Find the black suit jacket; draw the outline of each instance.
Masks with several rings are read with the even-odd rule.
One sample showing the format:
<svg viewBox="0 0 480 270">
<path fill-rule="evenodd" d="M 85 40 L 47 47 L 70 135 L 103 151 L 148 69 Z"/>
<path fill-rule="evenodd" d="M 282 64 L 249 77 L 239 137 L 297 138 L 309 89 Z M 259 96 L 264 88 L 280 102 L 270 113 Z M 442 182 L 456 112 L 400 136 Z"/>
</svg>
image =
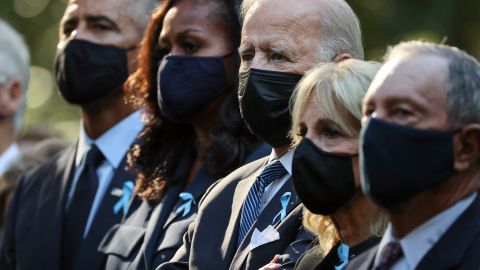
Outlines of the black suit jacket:
<svg viewBox="0 0 480 270">
<path fill-rule="evenodd" d="M 8 210 L 7 215 L 3 241 L 0 246 L 0 269 L 20 269 L 24 270 L 35 269 L 61 270 L 62 242 L 62 231 L 65 206 L 74 167 L 75 156 L 77 148 L 76 143 L 35 169 L 25 174 L 20 181 L 11 204 Z M 122 217 L 122 211 L 115 216 L 113 208 L 118 199 L 110 194 L 111 190 L 115 188 L 122 189 L 124 181 L 135 179 L 132 175 L 124 170 L 125 164 L 125 158 L 115 173 L 98 209 L 87 237 L 83 242 L 78 255 L 75 269 L 99 269 L 102 261 L 102 253 L 98 252 L 97 248 L 104 235 L 112 225 L 120 221 Z"/>
<path fill-rule="evenodd" d="M 477 192 L 477 197 L 471 205 L 467 209 L 453 224 L 432 248 L 422 259 L 417 266 L 415 270 L 428 270 L 459 269 L 463 270 L 480 269 L 480 196 Z M 351 270 L 363 270 L 372 269 L 373 264 L 378 247 L 378 245 L 376 245 L 350 262 L 346 269 Z"/>
<path fill-rule="evenodd" d="M 159 265 L 170 260 L 183 242 L 183 236 L 187 230 L 190 223 L 194 221 L 201 198 L 215 179 L 207 175 L 202 168 L 194 178 L 189 186 L 183 191 L 192 194 L 194 201 L 189 213 L 183 217 L 183 212 L 176 211 L 185 202 L 178 197 L 182 191 L 181 184 L 174 185 L 168 188 L 160 202 L 154 203 L 143 200 L 141 206 L 129 214 L 127 218 L 120 224 L 116 225 L 108 232 L 98 249 L 107 255 L 105 269 L 114 269 L 118 270 L 129 269 L 133 270 L 154 269 Z M 190 152 L 186 153 L 176 170 L 177 179 L 186 179 L 187 175 L 195 156 L 193 147 Z M 266 144 L 262 144 L 247 156 L 246 160 L 256 159 L 268 155 L 271 151 L 271 147 Z"/>
<path fill-rule="evenodd" d="M 189 231 L 185 234 L 183 246 L 177 252 L 170 262 L 160 265 L 156 270 L 173 269 L 200 269 L 204 270 L 213 269 L 217 270 L 228 269 L 257 269 L 265 265 L 277 254 L 283 254 L 281 261 L 286 269 L 292 269 L 297 259 L 307 248 L 313 239 L 313 235 L 302 230 L 302 207 L 295 194 L 290 180 L 285 183 L 267 205 L 237 250 L 237 242 L 241 211 L 244 202 L 251 186 L 255 180 L 256 174 L 269 159 L 266 157 L 243 166 L 217 182 L 207 191 L 200 204 L 196 220 L 189 227 Z M 279 233 L 281 239 L 253 248 L 249 245 L 254 228 L 264 229 L 271 224 Z M 291 192 L 292 196 L 287 208 L 287 217 L 282 221 L 278 220 L 273 224 L 274 218 L 281 208 L 280 198 L 286 192 Z"/>
</svg>

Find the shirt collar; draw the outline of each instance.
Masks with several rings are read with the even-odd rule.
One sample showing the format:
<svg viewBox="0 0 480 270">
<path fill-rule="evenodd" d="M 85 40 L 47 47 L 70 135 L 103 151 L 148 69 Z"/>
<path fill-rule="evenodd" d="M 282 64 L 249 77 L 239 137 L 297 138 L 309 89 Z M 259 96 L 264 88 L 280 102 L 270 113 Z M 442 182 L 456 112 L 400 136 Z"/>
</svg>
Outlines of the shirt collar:
<svg viewBox="0 0 480 270">
<path fill-rule="evenodd" d="M 283 157 L 278 158 L 274 150 L 272 148 L 272 151 L 269 157 L 268 163 L 267 164 L 271 163 L 274 159 L 278 159 L 281 163 L 290 176 L 291 174 L 292 176 L 292 167 L 293 153 L 294 153 L 293 149 L 289 149 L 287 153 L 282 156 Z"/>
<path fill-rule="evenodd" d="M 92 140 L 86 133 L 82 122 L 81 124 L 77 152 L 75 162 L 75 166 L 80 166 L 82 159 L 91 147 L 92 144 L 95 143 L 106 159 L 111 166 L 116 169 L 120 164 L 131 145 L 145 125 L 141 119 L 142 110 L 139 110 L 126 117 L 95 140 Z"/>
<path fill-rule="evenodd" d="M 438 241 L 450 227 L 458 218 L 473 202 L 477 194 L 475 193 L 459 201 L 452 206 L 438 214 L 412 231 L 403 238 L 399 240 L 394 238 L 391 224 L 389 224 L 385 233 L 379 245 L 375 261 L 375 265 L 377 265 L 384 247 L 390 242 L 399 241 L 407 264 L 410 269 L 414 269 L 425 255 Z"/>
<path fill-rule="evenodd" d="M 9 168 L 20 156 L 21 155 L 20 150 L 17 144 L 13 143 L 2 153 L 0 155 L 0 175 L 3 175 Z"/>
</svg>

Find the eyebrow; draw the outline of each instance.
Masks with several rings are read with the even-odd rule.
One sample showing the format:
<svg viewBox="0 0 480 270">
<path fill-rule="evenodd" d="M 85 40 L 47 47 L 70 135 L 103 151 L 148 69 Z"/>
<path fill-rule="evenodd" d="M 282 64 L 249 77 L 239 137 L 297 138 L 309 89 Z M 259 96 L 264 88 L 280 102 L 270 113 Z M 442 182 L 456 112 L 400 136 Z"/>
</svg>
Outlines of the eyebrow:
<svg viewBox="0 0 480 270">
<path fill-rule="evenodd" d="M 86 21 L 89 23 L 106 23 L 110 24 L 111 27 L 118 31 L 120 30 L 120 29 L 116 23 L 105 15 L 87 15 L 86 17 Z"/>
</svg>

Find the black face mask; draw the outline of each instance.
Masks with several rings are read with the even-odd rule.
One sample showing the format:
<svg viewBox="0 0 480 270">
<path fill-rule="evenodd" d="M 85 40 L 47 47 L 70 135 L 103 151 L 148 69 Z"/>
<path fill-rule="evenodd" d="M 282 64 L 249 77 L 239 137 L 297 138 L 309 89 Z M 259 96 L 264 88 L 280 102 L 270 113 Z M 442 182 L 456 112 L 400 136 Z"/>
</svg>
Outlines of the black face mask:
<svg viewBox="0 0 480 270">
<path fill-rule="evenodd" d="M 326 152 L 320 149 L 308 138 L 304 138 L 296 148 L 294 154 L 292 166 L 292 177 L 295 189 L 299 197 L 307 209 L 316 214 L 329 215 L 333 213 L 348 202 L 352 198 L 356 192 L 355 180 L 352 165 L 352 158 L 358 155 L 339 155 Z"/>
<path fill-rule="evenodd" d="M 454 132 L 444 132 L 421 130 L 386 122 L 372 117 L 363 129 L 360 142 L 361 146 L 360 156 L 362 179 L 362 189 L 375 203 L 385 208 L 393 207 L 434 186 L 449 179 L 454 172 L 453 163 L 454 163 L 453 144 L 452 140 Z"/>
<path fill-rule="evenodd" d="M 82 105 L 92 102 L 107 96 L 116 92 L 121 92 L 123 84 L 128 76 L 128 66 L 127 62 L 126 49 L 96 44 L 88 41 L 82 40 L 72 39 L 62 48 L 58 50 L 55 59 L 55 67 L 56 81 L 60 92 L 64 99 L 73 104 Z"/>
<path fill-rule="evenodd" d="M 251 68 L 250 70 L 244 73 L 240 73 L 240 79 L 238 95 L 242 117 L 251 131 L 257 136 L 273 147 L 278 147 L 290 144 L 290 140 L 288 134 L 291 124 L 291 118 L 289 110 L 289 101 L 295 87 L 302 77 L 300 74 L 296 74 L 255 69 Z"/>
<path fill-rule="evenodd" d="M 208 104 L 228 89 L 228 83 L 223 59 L 233 54 L 230 54 L 224 57 L 202 57 L 180 56 L 169 56 L 164 59 L 158 71 L 158 104 L 161 112 L 169 120 L 177 122 L 181 122 L 190 116 L 203 106 Z"/>
</svg>

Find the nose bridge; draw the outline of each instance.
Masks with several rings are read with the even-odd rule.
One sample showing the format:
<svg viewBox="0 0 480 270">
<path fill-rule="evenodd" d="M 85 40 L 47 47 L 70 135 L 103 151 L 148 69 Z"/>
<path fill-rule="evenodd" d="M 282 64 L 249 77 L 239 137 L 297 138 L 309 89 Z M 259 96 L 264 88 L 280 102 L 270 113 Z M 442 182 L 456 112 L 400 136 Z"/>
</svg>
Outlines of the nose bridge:
<svg viewBox="0 0 480 270">
<path fill-rule="evenodd" d="M 76 28 L 72 32 L 70 36 L 71 39 L 75 39 L 92 41 L 92 36 L 90 32 L 88 31 L 86 22 L 82 20 L 80 20 Z"/>
<path fill-rule="evenodd" d="M 261 52 L 262 51 L 257 50 L 251 62 L 250 67 L 250 68 L 261 69 L 268 69 L 267 66 L 268 61 L 267 61 L 265 53 Z"/>
</svg>

